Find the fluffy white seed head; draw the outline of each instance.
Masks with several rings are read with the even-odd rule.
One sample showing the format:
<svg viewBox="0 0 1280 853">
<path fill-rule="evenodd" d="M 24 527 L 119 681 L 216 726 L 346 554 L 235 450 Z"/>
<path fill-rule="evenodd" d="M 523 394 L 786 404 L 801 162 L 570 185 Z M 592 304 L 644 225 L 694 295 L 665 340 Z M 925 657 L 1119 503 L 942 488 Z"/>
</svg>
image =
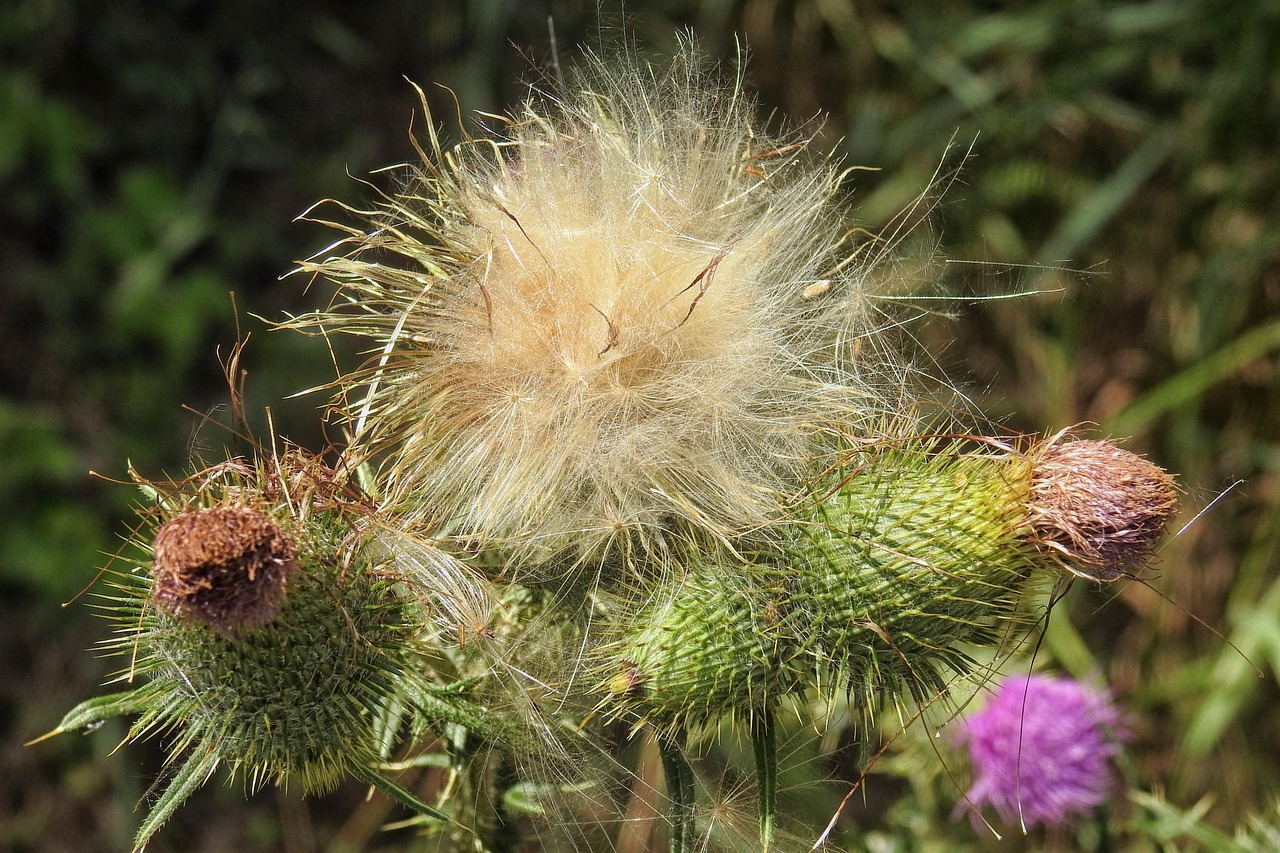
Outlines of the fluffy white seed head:
<svg viewBox="0 0 1280 853">
<path fill-rule="evenodd" d="M 663 546 L 672 535 L 731 538 L 767 523 L 814 457 L 815 436 L 834 425 L 846 431 L 880 418 L 884 363 L 872 365 L 860 340 L 869 327 L 864 268 L 850 262 L 838 164 L 809 154 L 803 135 L 776 139 L 761 132 L 738 80 L 723 83 L 689 47 L 666 72 L 592 62 L 573 92 L 557 97 L 538 94 L 490 135 L 444 151 L 434 137 L 404 189 L 387 197 L 339 246 L 347 251 L 301 264 L 340 286 L 331 311 L 299 319 L 295 325 L 363 334 L 378 342 L 368 366 L 341 380 L 356 459 L 378 458 L 384 498 L 400 513 L 432 530 L 531 556 L 565 554 L 576 560 Z"/>
</svg>

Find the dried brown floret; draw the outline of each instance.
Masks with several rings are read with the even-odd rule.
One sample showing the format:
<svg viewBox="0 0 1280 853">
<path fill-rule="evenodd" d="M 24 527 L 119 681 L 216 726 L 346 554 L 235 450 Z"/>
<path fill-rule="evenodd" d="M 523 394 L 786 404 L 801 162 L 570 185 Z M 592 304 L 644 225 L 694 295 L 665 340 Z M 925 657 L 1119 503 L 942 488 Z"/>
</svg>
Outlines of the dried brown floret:
<svg viewBox="0 0 1280 853">
<path fill-rule="evenodd" d="M 246 506 L 227 506 L 187 511 L 164 523 L 157 532 L 153 545 L 155 581 L 152 595 L 157 606 L 174 617 L 195 617 L 224 635 L 265 624 L 274 618 L 283 599 L 288 575 L 297 569 L 295 544 L 260 510 Z"/>
<path fill-rule="evenodd" d="M 1110 442 L 1097 440 L 1081 440 L 1058 443 L 1051 440 L 1034 452 L 1035 463 L 1030 500 L 1031 519 L 1039 545 L 1065 556 L 1072 571 L 1095 580 L 1113 580 L 1140 566 L 1148 558 L 1176 510 L 1177 499 L 1172 476 L 1153 463 Z"/>
</svg>

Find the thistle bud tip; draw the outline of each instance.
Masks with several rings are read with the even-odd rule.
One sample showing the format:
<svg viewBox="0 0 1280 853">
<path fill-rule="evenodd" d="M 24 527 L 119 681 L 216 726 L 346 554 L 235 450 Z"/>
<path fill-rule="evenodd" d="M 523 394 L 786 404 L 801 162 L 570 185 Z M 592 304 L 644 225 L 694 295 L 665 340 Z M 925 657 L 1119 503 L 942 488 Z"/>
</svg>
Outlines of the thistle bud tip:
<svg viewBox="0 0 1280 853">
<path fill-rule="evenodd" d="M 1039 546 L 1067 557 L 1072 572 L 1099 581 L 1113 580 L 1138 567 L 1148 558 L 1178 507 L 1173 478 L 1161 468 L 1142 457 L 1103 440 L 1078 440 L 1065 442 L 1048 441 L 1033 453 L 1034 464 L 1030 503 L 1032 523 Z"/>
<path fill-rule="evenodd" d="M 195 617 L 223 635 L 270 623 L 280 608 L 288 575 L 297 568 L 295 544 L 260 510 L 246 506 L 225 506 L 185 511 L 159 526 L 153 543 L 155 581 L 152 596 L 159 609 L 175 617 Z"/>
</svg>

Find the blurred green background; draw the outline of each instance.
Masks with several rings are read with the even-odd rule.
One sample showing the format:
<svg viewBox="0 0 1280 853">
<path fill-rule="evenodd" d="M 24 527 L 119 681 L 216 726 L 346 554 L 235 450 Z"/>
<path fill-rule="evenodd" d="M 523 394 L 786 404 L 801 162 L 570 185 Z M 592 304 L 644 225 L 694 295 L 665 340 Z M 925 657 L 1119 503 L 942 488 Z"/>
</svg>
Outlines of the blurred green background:
<svg viewBox="0 0 1280 853">
<path fill-rule="evenodd" d="M 932 362 L 923 367 L 959 387 L 990 420 L 1031 433 L 1088 421 L 1181 476 L 1186 521 L 1214 504 L 1166 546 L 1148 584 L 1076 585 L 1055 613 L 1039 655 L 1074 675 L 1107 680 L 1134 719 L 1127 779 L 1153 795 L 1117 805 L 1098 849 L 1278 850 L 1280 778 L 1280 393 L 1280 3 L 1255 0 L 900 2 L 789 0 L 628 2 L 623 12 L 583 2 L 333 2 L 9 0 L 0 6 L 0 636 L 0 850 L 127 850 L 138 817 L 132 807 L 161 768 L 159 753 L 136 747 L 108 759 L 123 729 L 22 747 L 98 687 L 113 665 L 85 651 L 106 629 L 86 597 L 63 609 L 119 544 L 137 491 L 119 484 L 129 461 L 148 477 L 180 476 L 194 455 L 214 462 L 225 455 L 227 386 L 219 360 L 247 332 L 248 410 L 271 406 L 278 431 L 316 450 L 326 443 L 317 397 L 287 398 L 334 375 L 321 342 L 265 330 L 262 322 L 324 301 L 288 272 L 293 260 L 323 248 L 334 235 L 294 218 L 322 197 L 359 204 L 373 192 L 356 179 L 414 156 L 407 132 L 418 102 L 405 77 L 426 85 L 437 120 L 456 136 L 452 89 L 465 112 L 503 109 L 549 69 L 555 50 L 570 64 L 582 46 L 627 42 L 661 62 L 689 26 L 712 56 L 732 58 L 739 38 L 750 47 L 749 82 L 764 106 L 802 121 L 825 115 L 819 142 L 859 167 L 850 186 L 861 223 L 882 227 L 926 188 L 939 165 L 954 177 L 912 242 L 934 248 L 923 269 L 939 314 L 915 330 Z M 411 834 L 376 832 L 382 822 L 402 816 L 355 786 L 320 801 L 269 791 L 245 801 L 239 790 L 213 786 L 194 797 L 149 849 L 199 851 L 413 849 Z M 905 746 L 873 768 L 865 806 L 848 809 L 839 839 L 849 849 L 982 849 L 993 841 L 946 819 L 957 788 L 933 754 Z M 848 786 L 804 794 L 820 828 Z M 816 768 L 836 780 L 856 778 L 858 769 L 837 760 Z"/>
</svg>

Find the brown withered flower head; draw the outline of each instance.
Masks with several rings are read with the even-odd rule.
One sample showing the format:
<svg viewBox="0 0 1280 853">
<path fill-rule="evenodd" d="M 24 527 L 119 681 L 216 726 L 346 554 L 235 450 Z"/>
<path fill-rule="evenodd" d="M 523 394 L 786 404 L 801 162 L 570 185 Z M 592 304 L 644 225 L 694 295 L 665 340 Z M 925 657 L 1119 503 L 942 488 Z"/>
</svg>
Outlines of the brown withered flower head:
<svg viewBox="0 0 1280 853">
<path fill-rule="evenodd" d="M 295 543 L 262 511 L 248 506 L 224 506 L 186 511 L 163 524 L 157 532 L 153 544 L 155 581 L 152 596 L 158 608 L 177 618 L 195 617 L 226 636 L 268 623 L 274 618 L 283 599 L 287 577 L 297 568 Z"/>
<path fill-rule="evenodd" d="M 1081 440 L 1061 442 L 1052 439 L 1033 452 L 1034 464 L 1030 501 L 1031 520 L 1039 545 L 1065 557 L 1067 566 L 1078 575 L 1101 581 L 1113 580 L 1142 565 L 1155 546 L 1178 507 L 1173 477 L 1155 464 L 1106 440 Z"/>
</svg>

